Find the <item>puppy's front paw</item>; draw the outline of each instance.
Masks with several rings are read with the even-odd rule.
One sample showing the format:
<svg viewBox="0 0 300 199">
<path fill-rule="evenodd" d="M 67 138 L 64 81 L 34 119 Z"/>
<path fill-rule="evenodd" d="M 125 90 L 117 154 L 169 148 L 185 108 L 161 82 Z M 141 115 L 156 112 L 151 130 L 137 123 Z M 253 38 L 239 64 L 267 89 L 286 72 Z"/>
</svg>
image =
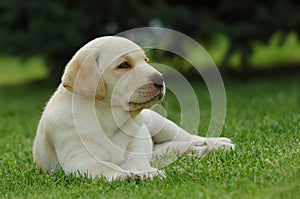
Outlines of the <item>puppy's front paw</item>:
<svg viewBox="0 0 300 199">
<path fill-rule="evenodd" d="M 222 137 L 220 138 L 206 138 L 205 142 L 206 144 L 209 148 L 211 150 L 223 149 L 228 150 L 232 149 L 233 151 L 235 148 L 235 146 L 230 139 Z"/>
<path fill-rule="evenodd" d="M 160 170 L 153 168 L 151 170 L 147 171 L 131 171 L 131 178 L 136 179 L 148 179 L 153 180 L 156 176 L 160 178 L 161 179 L 165 178 L 165 174 L 163 170 Z"/>
<path fill-rule="evenodd" d="M 235 146 L 230 139 L 222 137 L 220 138 L 207 138 L 196 136 L 195 137 L 189 151 L 197 154 L 202 155 L 206 154 L 211 151 L 221 149 L 228 150 L 232 149 L 233 151 L 235 148 Z"/>
<path fill-rule="evenodd" d="M 127 179 L 131 177 L 131 173 L 129 172 L 117 172 L 113 173 L 112 175 L 112 173 L 104 175 L 104 177 L 105 177 L 107 181 L 111 182 L 115 180 L 123 180 Z"/>
</svg>

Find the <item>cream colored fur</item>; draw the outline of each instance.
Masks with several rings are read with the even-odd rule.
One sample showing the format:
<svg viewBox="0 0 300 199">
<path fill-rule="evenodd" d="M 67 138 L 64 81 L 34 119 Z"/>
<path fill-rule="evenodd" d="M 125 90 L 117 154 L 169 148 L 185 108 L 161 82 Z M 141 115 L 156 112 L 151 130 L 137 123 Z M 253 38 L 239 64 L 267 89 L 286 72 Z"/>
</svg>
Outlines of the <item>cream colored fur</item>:
<svg viewBox="0 0 300 199">
<path fill-rule="evenodd" d="M 132 177 L 152 178 L 156 176 L 164 177 L 164 172 L 150 166 L 150 160 L 156 155 L 162 155 L 172 152 L 182 153 L 191 152 L 201 155 L 218 148 L 233 149 L 234 146 L 228 138 L 206 138 L 190 134 L 171 121 L 148 108 L 163 99 L 165 88 L 162 75 L 147 63 L 147 59 L 142 49 L 131 41 L 120 37 L 102 37 L 89 42 L 78 51 L 67 65 L 61 83 L 47 104 L 40 120 L 33 148 L 33 156 L 38 167 L 45 171 L 53 172 L 60 167 L 68 174 L 86 174 L 92 177 L 103 176 L 108 180 L 121 179 Z M 128 63 L 128 68 L 118 67 L 123 63 Z"/>
</svg>

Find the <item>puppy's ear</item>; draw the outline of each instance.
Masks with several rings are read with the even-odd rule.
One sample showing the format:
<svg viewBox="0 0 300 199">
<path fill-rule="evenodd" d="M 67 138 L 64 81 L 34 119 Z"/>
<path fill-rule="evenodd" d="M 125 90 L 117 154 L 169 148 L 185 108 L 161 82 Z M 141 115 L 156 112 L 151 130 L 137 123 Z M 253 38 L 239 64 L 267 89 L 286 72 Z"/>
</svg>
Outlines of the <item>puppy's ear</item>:
<svg viewBox="0 0 300 199">
<path fill-rule="evenodd" d="M 82 95 L 86 96 L 93 97 L 100 100 L 104 99 L 106 95 L 106 91 L 104 82 L 99 70 L 97 62 L 98 60 L 99 52 L 98 48 L 94 46 L 90 46 L 86 45 L 77 52 L 67 65 L 64 73 L 62 77 L 62 83 L 64 87 L 73 92 Z"/>
</svg>

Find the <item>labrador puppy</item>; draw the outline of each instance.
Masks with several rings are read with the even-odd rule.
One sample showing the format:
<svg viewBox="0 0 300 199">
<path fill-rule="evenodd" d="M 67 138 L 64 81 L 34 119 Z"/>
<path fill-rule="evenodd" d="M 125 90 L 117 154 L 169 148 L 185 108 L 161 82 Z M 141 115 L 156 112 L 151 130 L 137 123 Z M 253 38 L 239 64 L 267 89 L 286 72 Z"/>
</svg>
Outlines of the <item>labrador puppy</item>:
<svg viewBox="0 0 300 199">
<path fill-rule="evenodd" d="M 81 175 L 85 174 L 94 178 L 104 176 L 107 180 L 124 179 L 131 177 L 152 178 L 156 176 L 164 177 L 164 172 L 150 166 L 150 160 L 155 156 L 159 156 L 174 152 L 180 154 L 187 152 L 201 155 L 215 149 L 235 149 L 229 138 L 206 138 L 188 133 L 174 123 L 148 108 L 162 100 L 165 94 L 165 85 L 163 76 L 147 63 L 148 59 L 140 47 L 127 39 L 114 36 L 98 38 L 89 42 L 78 51 L 66 66 L 61 83 L 47 104 L 40 120 L 33 146 L 33 157 L 38 167 L 44 171 L 53 172 L 60 167 L 68 174 Z"/>
</svg>

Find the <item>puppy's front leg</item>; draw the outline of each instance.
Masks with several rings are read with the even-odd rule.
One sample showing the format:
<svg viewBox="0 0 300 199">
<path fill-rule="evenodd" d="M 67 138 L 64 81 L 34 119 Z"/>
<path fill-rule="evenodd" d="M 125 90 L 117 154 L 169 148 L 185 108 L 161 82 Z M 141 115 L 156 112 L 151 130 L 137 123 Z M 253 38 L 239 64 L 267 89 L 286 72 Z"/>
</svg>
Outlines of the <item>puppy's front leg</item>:
<svg viewBox="0 0 300 199">
<path fill-rule="evenodd" d="M 138 131 L 137 135 L 134 136 L 126 149 L 125 160 L 120 166 L 131 173 L 133 177 L 137 177 L 153 179 L 155 176 L 164 177 L 164 172 L 155 168 L 151 167 L 150 162 L 152 158 L 153 145 L 151 137 L 151 135 L 145 125 L 141 125 L 141 126 Z"/>
<path fill-rule="evenodd" d="M 147 127 L 151 133 L 154 144 L 154 154 L 159 155 L 164 154 L 170 152 L 175 152 L 181 154 L 185 152 L 193 152 L 201 155 L 206 153 L 212 150 L 221 149 L 234 149 L 234 144 L 232 144 L 230 139 L 226 138 L 209 138 L 201 137 L 197 135 L 193 135 L 181 128 L 173 122 L 163 117 L 157 113 L 153 111 L 149 110 L 144 110 L 142 113 L 143 117 L 147 124 Z"/>
<path fill-rule="evenodd" d="M 149 109 L 144 109 L 140 114 L 138 120 L 144 122 L 146 125 L 151 134 L 153 140 L 155 144 L 158 144 L 170 141 L 192 141 L 194 137 L 195 136 L 187 132 L 183 129 L 181 128 L 173 122 L 163 117 L 159 114 Z"/>
</svg>

